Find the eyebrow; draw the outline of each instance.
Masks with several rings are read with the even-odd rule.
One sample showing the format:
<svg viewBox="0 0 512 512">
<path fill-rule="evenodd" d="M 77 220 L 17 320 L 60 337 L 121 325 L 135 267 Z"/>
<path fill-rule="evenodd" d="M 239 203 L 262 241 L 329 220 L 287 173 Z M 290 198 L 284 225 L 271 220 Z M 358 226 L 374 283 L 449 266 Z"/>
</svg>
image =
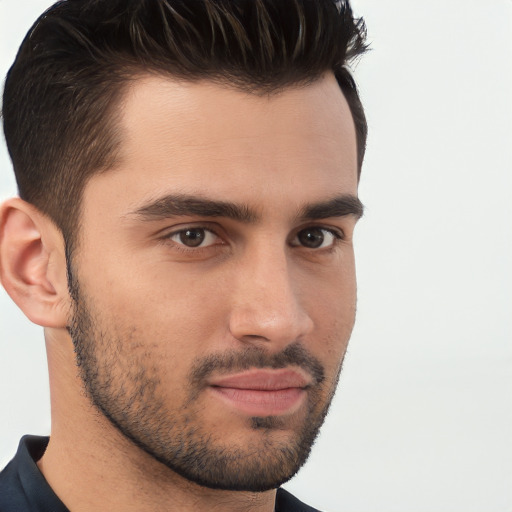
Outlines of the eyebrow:
<svg viewBox="0 0 512 512">
<path fill-rule="evenodd" d="M 345 194 L 326 201 L 305 206 L 301 213 L 300 217 L 304 220 L 314 220 L 333 217 L 355 216 L 356 220 L 362 217 L 364 212 L 364 206 L 357 196 L 350 194 Z"/>
<path fill-rule="evenodd" d="M 245 223 L 251 223 L 256 221 L 258 216 L 255 212 L 246 206 L 230 202 L 213 200 L 195 196 L 176 194 L 171 194 L 160 198 L 145 205 L 131 213 L 145 220 L 159 220 L 171 217 L 182 216 L 223 217 L 230 218 L 237 221 Z"/>
<path fill-rule="evenodd" d="M 231 202 L 209 199 L 198 196 L 178 194 L 169 194 L 142 206 L 129 214 L 148 221 L 162 220 L 167 218 L 185 216 L 216 217 L 229 218 L 244 223 L 254 223 L 261 217 L 257 212 L 246 205 Z M 302 220 L 316 220 L 324 218 L 347 216 L 351 215 L 359 219 L 363 214 L 364 208 L 362 203 L 355 195 L 345 194 L 325 201 L 306 205 L 300 212 L 298 217 Z"/>
</svg>

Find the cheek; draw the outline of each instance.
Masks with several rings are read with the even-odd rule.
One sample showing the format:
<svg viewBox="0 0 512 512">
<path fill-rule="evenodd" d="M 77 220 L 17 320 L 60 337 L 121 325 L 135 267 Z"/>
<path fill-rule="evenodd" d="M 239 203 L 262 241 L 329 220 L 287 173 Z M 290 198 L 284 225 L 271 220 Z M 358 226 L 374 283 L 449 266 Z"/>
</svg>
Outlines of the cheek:
<svg viewBox="0 0 512 512">
<path fill-rule="evenodd" d="M 310 341 L 312 351 L 324 364 L 327 373 L 333 375 L 337 372 L 345 354 L 354 324 L 356 311 L 356 282 L 354 273 L 349 266 L 342 270 L 331 274 L 328 281 L 317 287 L 316 291 L 308 294 L 307 303 L 307 308 L 313 318 L 315 329 Z"/>
<path fill-rule="evenodd" d="M 143 266 L 129 278 L 121 272 L 102 273 L 102 277 L 107 277 L 103 283 L 88 281 L 88 296 L 93 298 L 95 310 L 101 314 L 108 329 L 117 331 L 120 338 L 130 339 L 151 350 L 157 357 L 165 360 L 167 368 L 182 367 L 184 361 L 200 356 L 211 346 L 214 339 L 218 339 L 222 328 L 222 318 L 226 317 L 224 304 L 221 299 L 220 284 L 213 279 L 201 278 L 181 269 L 171 269 L 167 266 L 152 265 L 145 268 Z"/>
<path fill-rule="evenodd" d="M 318 343 L 316 349 L 319 353 L 315 354 L 324 362 L 326 373 L 334 378 L 337 374 L 346 352 L 353 326 L 353 315 L 352 318 L 341 318 L 331 319 L 328 330 Z"/>
<path fill-rule="evenodd" d="M 354 260 L 352 255 L 347 254 L 342 264 L 333 266 L 316 275 L 316 279 L 312 279 L 310 274 L 306 273 L 300 276 L 301 282 L 301 300 L 314 318 L 316 327 L 337 329 L 352 328 L 355 314 L 356 298 L 356 285 Z"/>
</svg>

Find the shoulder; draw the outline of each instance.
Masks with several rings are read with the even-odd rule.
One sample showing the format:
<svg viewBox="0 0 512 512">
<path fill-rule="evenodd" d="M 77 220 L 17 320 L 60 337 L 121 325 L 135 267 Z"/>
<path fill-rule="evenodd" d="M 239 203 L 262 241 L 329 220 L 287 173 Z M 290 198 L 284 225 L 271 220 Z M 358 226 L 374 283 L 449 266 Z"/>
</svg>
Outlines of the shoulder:
<svg viewBox="0 0 512 512">
<path fill-rule="evenodd" d="M 37 462 L 44 452 L 48 443 L 48 437 L 25 436 L 21 440 L 16 455 L 0 474 L 0 512 L 15 512 L 42 511 L 51 510 L 55 512 L 67 512 L 67 510 L 50 488 L 37 466 Z"/>
<path fill-rule="evenodd" d="M 284 489 L 280 488 L 277 490 L 276 501 L 276 512 L 320 512 L 320 511 L 310 506 L 305 504 L 299 500 L 294 496 Z"/>
<path fill-rule="evenodd" d="M 24 492 L 22 479 L 18 469 L 19 461 L 15 456 L 0 473 L 0 512 L 11 512 L 29 510 L 29 504 L 27 500 L 26 493 Z"/>
</svg>

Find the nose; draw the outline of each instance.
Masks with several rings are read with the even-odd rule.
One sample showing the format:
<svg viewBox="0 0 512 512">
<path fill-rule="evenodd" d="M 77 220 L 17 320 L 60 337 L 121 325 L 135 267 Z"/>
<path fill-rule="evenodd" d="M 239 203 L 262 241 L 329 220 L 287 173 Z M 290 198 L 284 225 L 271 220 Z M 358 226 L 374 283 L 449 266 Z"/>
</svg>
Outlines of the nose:
<svg viewBox="0 0 512 512">
<path fill-rule="evenodd" d="M 266 249 L 255 252 L 250 258 L 246 257 L 236 268 L 234 283 L 235 291 L 229 321 L 230 334 L 239 341 L 255 345 L 265 345 L 278 351 L 291 343 L 299 340 L 312 331 L 314 322 L 304 307 L 304 298 L 300 281 L 286 255 L 286 249 Z"/>
</svg>

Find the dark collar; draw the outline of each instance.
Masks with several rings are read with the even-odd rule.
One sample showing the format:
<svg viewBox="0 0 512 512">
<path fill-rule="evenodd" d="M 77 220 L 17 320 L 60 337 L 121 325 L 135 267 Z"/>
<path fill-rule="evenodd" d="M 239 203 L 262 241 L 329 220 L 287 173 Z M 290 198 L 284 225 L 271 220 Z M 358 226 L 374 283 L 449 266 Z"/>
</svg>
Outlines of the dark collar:
<svg viewBox="0 0 512 512">
<path fill-rule="evenodd" d="M 43 456 L 49 441 L 49 437 L 27 436 L 21 439 L 17 453 L 13 459 L 0 474 L 0 512 L 70 512 L 53 491 L 40 471 L 36 463 Z M 284 489 L 278 488 L 275 508 L 276 512 L 320 512 L 304 504 Z"/>
<path fill-rule="evenodd" d="M 70 512 L 53 491 L 40 471 L 36 463 L 44 453 L 49 442 L 49 437 L 24 436 L 21 440 L 16 454 L 13 459 L 0 474 L 0 511 L 5 512 L 18 512 L 22 511 L 39 512 Z"/>
</svg>

